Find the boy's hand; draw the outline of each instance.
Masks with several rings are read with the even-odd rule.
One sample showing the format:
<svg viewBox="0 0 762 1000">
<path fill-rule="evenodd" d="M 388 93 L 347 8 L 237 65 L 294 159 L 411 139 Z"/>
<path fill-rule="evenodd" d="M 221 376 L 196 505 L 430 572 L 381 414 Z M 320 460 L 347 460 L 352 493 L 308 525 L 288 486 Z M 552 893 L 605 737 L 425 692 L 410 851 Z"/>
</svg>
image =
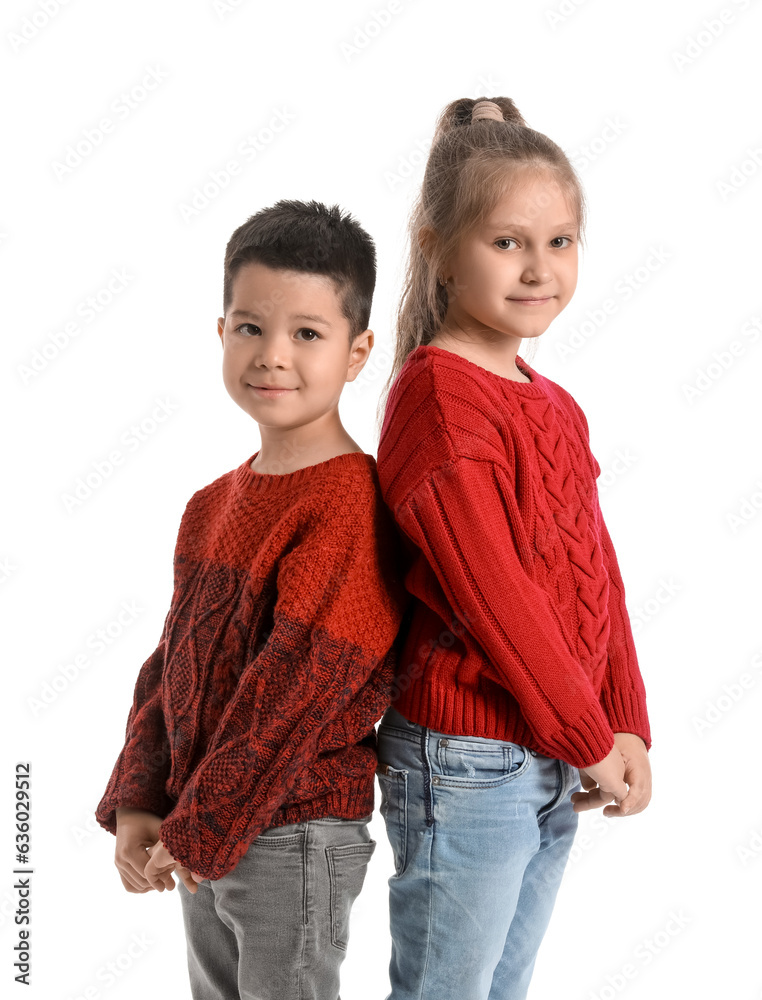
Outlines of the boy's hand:
<svg viewBox="0 0 762 1000">
<path fill-rule="evenodd" d="M 128 892 L 143 893 L 150 891 L 153 887 L 144 876 L 144 870 L 149 859 L 147 850 L 158 841 L 162 818 L 150 812 L 126 807 L 119 807 L 115 810 L 117 822 L 115 860 L 123 885 Z"/>
<path fill-rule="evenodd" d="M 204 878 L 181 865 L 174 859 L 162 842 L 158 841 L 149 850 L 150 857 L 145 867 L 145 876 L 151 887 L 161 891 L 174 889 L 175 885 L 171 872 L 175 871 L 183 883 L 190 892 L 196 894 L 199 882 Z"/>
<path fill-rule="evenodd" d="M 599 807 L 614 800 L 616 804 L 606 806 L 602 813 L 608 817 L 620 817 L 640 812 L 648 805 L 651 795 L 651 771 L 646 745 L 640 736 L 628 733 L 614 733 L 615 746 L 605 760 L 587 769 L 580 769 L 580 780 L 585 791 L 574 793 L 571 797 L 574 810 L 578 812 Z M 621 763 L 617 766 L 622 770 L 622 786 L 630 786 L 623 795 L 621 791 L 610 794 L 614 789 L 607 784 L 611 770 L 608 764 L 614 754 L 619 754 Z"/>
</svg>

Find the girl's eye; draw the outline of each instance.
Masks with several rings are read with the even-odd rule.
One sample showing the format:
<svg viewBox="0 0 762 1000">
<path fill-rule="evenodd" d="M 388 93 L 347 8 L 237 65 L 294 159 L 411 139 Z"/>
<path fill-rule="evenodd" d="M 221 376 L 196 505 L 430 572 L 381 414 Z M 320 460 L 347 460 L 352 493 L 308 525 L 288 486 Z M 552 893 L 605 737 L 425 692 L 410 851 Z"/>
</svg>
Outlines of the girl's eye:
<svg viewBox="0 0 762 1000">
<path fill-rule="evenodd" d="M 256 333 L 262 333 L 259 327 L 253 324 L 249 323 L 245 323 L 236 328 L 236 332 L 242 333 L 248 329 Z"/>
<path fill-rule="evenodd" d="M 567 245 L 569 245 L 573 242 L 571 238 L 564 236 L 562 237 L 557 237 L 552 240 L 551 243 L 556 243 L 557 241 L 561 241 L 565 240 L 567 241 Z M 562 247 L 558 247 L 556 248 L 560 248 Z"/>
<path fill-rule="evenodd" d="M 313 342 L 312 338 L 320 339 L 320 335 L 315 331 L 307 328 L 303 328 L 297 332 L 310 335 L 308 342 Z"/>
<path fill-rule="evenodd" d="M 511 238 L 503 238 L 495 241 L 495 245 L 499 247 L 499 249 L 509 249 L 506 247 L 500 244 L 512 243 L 516 243 L 517 241 Z"/>
</svg>

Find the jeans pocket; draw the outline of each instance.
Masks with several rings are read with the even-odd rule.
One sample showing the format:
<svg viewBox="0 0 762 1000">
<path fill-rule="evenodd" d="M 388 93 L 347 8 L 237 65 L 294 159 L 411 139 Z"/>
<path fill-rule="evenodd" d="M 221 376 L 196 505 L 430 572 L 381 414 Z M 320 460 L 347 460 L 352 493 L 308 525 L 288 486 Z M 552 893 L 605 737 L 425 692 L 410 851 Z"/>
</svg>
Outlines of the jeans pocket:
<svg viewBox="0 0 762 1000">
<path fill-rule="evenodd" d="M 255 839 L 252 843 L 255 846 L 269 847 L 273 848 L 284 847 L 304 841 L 306 825 L 304 821 L 277 827 L 265 828 Z"/>
<path fill-rule="evenodd" d="M 331 944 L 342 950 L 346 950 L 348 941 L 350 912 L 353 904 L 362 889 L 368 865 L 376 846 L 376 842 L 371 840 L 364 844 L 357 844 L 330 846 L 325 848 L 329 871 L 330 893 Z"/>
<path fill-rule="evenodd" d="M 408 770 L 395 768 L 387 764 L 380 763 L 377 772 L 381 793 L 380 813 L 384 819 L 388 837 L 395 861 L 395 874 L 398 878 L 405 870 L 407 855 L 407 838 Z"/>
<path fill-rule="evenodd" d="M 531 755 L 527 749 L 516 743 L 499 741 L 477 741 L 447 736 L 440 737 L 437 733 L 435 749 L 438 772 L 432 777 L 433 784 L 442 785 L 476 787 L 493 787 L 512 781 L 529 766 Z"/>
</svg>

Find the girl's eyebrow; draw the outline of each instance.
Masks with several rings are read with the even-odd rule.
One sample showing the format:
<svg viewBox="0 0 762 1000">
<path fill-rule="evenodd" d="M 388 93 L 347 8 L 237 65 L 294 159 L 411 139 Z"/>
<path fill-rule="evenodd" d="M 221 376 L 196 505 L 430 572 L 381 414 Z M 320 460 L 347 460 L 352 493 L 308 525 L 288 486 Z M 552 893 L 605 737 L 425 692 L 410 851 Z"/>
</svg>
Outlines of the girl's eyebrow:
<svg viewBox="0 0 762 1000">
<path fill-rule="evenodd" d="M 500 229 L 512 229 L 516 231 L 527 232 L 527 228 L 517 224 L 504 222 L 488 223 L 489 228 Z M 566 221 L 555 224 L 550 229 L 571 228 L 577 228 L 577 223 L 572 221 Z"/>
</svg>

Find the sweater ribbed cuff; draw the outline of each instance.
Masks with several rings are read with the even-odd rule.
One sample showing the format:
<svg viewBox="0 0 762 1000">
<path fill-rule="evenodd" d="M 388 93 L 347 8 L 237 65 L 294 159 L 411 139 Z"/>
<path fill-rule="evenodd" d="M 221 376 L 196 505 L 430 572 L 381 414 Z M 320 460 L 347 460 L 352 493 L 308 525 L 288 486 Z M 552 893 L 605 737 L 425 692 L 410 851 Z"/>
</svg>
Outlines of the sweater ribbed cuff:
<svg viewBox="0 0 762 1000">
<path fill-rule="evenodd" d="M 171 810 L 174 803 L 166 794 L 159 792 L 153 795 L 137 795 L 133 793 L 122 795 L 116 794 L 104 795 L 95 812 L 95 818 L 102 827 L 113 834 L 117 832 L 116 809 L 122 807 L 141 810 L 151 813 L 159 817 L 166 817 Z"/>
<path fill-rule="evenodd" d="M 589 767 L 603 760 L 614 746 L 613 733 L 602 707 L 597 702 L 573 723 L 561 729 L 552 741 L 546 741 L 543 753 L 563 760 L 577 768 Z"/>
<path fill-rule="evenodd" d="M 632 733 L 641 737 L 646 745 L 646 749 L 650 749 L 651 743 L 650 727 L 645 704 L 643 693 L 631 688 L 618 688 L 614 690 L 603 689 L 600 693 L 600 701 L 608 718 L 612 731 Z"/>
</svg>

